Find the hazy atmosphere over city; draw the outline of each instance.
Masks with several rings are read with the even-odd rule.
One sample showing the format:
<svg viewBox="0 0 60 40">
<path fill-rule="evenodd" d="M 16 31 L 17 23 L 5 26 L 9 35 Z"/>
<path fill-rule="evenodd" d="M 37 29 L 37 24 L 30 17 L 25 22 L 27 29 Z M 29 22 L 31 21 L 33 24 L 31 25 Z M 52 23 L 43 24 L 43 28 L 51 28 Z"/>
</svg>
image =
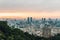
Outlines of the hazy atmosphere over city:
<svg viewBox="0 0 60 40">
<path fill-rule="evenodd" d="M 14 17 L 18 18 L 17 17 L 20 17 L 20 18 L 26 18 L 26 17 L 36 17 L 37 18 L 38 17 L 38 18 L 46 17 L 46 18 L 49 18 L 50 17 L 50 18 L 52 17 L 52 18 L 60 18 L 60 0 L 0 0 L 0 15 L 1 17 L 0 18 L 3 17 L 3 18 L 7 18 L 7 16 L 10 16 L 8 18 L 12 18 L 13 17 L 14 18 Z M 2 15 L 2 13 L 4 14 Z M 12 13 L 14 13 L 12 14 Z M 16 17 L 16 16 L 18 16 Z M 13 15 L 14 14 L 14 15 Z M 4 15 L 5 15 L 5 16 Z M 19 15 L 20 15 L 20 16 Z M 4 17 L 3 16 L 4 16 Z M 14 16 L 14 17 L 13 17 Z"/>
</svg>

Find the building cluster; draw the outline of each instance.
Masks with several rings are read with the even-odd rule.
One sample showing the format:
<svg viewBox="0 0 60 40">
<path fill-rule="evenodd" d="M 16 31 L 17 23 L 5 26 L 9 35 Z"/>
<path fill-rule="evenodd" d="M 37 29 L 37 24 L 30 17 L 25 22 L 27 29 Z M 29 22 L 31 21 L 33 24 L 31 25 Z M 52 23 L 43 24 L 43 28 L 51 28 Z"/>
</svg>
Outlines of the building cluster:
<svg viewBox="0 0 60 40">
<path fill-rule="evenodd" d="M 59 33 L 60 35 L 60 19 L 54 19 L 48 18 L 50 19 L 43 18 L 39 19 L 35 19 L 31 17 L 29 17 L 25 19 L 8 19 L 7 21 L 9 26 L 12 27 L 18 28 L 24 31 L 24 32 L 28 32 L 30 34 L 34 34 L 34 35 L 47 37 L 53 36 L 58 34 Z"/>
</svg>

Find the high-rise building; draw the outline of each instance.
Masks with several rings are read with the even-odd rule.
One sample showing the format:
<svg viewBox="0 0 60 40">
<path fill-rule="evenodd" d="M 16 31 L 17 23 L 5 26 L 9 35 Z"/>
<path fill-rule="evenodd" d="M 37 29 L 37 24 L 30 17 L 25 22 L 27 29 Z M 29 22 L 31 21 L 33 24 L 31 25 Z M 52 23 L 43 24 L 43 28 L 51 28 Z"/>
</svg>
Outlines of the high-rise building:
<svg viewBox="0 0 60 40">
<path fill-rule="evenodd" d="M 42 18 L 42 21 L 46 21 L 46 18 Z"/>
<path fill-rule="evenodd" d="M 32 21 L 32 17 L 28 17 L 27 20 L 27 22 L 29 25 Z"/>
<path fill-rule="evenodd" d="M 32 22 L 32 17 L 30 17 L 30 22 Z"/>
<path fill-rule="evenodd" d="M 46 20 L 46 18 L 42 18 L 42 23 L 45 24 Z"/>
<path fill-rule="evenodd" d="M 29 16 L 27 19 L 27 23 L 29 24 Z"/>
</svg>

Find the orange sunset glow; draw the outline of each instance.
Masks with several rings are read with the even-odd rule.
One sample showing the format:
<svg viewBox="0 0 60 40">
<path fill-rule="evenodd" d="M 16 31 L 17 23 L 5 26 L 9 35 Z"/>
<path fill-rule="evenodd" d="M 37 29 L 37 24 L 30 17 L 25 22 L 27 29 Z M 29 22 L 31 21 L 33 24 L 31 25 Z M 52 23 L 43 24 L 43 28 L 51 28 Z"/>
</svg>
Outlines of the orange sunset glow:
<svg viewBox="0 0 60 40">
<path fill-rule="evenodd" d="M 24 12 L 20 12 L 16 11 L 18 12 L 14 11 L 16 12 L 12 11 L 13 12 L 9 11 L 11 12 L 7 11 L 8 12 L 0 12 L 0 18 L 19 18 L 17 19 L 29 17 L 38 18 L 43 18 L 41 17 L 50 18 L 60 18 L 60 12 L 56 11 L 57 12 L 26 12 L 22 11 Z"/>
<path fill-rule="evenodd" d="M 18 19 L 23 18 L 29 17 L 38 18 L 43 18 L 41 17 L 50 18 L 60 18 L 60 1 L 58 0 L 48 0 L 50 1 L 42 0 L 0 0 L 0 18 L 20 18 Z"/>
</svg>

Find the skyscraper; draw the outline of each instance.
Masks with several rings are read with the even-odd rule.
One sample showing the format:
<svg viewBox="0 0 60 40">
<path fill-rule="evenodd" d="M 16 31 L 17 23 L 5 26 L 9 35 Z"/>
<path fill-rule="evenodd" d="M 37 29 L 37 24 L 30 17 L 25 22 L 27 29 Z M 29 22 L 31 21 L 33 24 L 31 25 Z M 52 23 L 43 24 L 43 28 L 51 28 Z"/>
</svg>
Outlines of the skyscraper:
<svg viewBox="0 0 60 40">
<path fill-rule="evenodd" d="M 29 24 L 29 16 L 27 19 L 27 23 Z"/>
<path fill-rule="evenodd" d="M 27 20 L 27 22 L 29 25 L 32 21 L 32 17 L 28 17 Z"/>
<path fill-rule="evenodd" d="M 42 18 L 42 23 L 45 24 L 46 20 L 46 18 Z"/>
<path fill-rule="evenodd" d="M 32 22 L 32 17 L 30 17 L 30 22 Z"/>
</svg>

